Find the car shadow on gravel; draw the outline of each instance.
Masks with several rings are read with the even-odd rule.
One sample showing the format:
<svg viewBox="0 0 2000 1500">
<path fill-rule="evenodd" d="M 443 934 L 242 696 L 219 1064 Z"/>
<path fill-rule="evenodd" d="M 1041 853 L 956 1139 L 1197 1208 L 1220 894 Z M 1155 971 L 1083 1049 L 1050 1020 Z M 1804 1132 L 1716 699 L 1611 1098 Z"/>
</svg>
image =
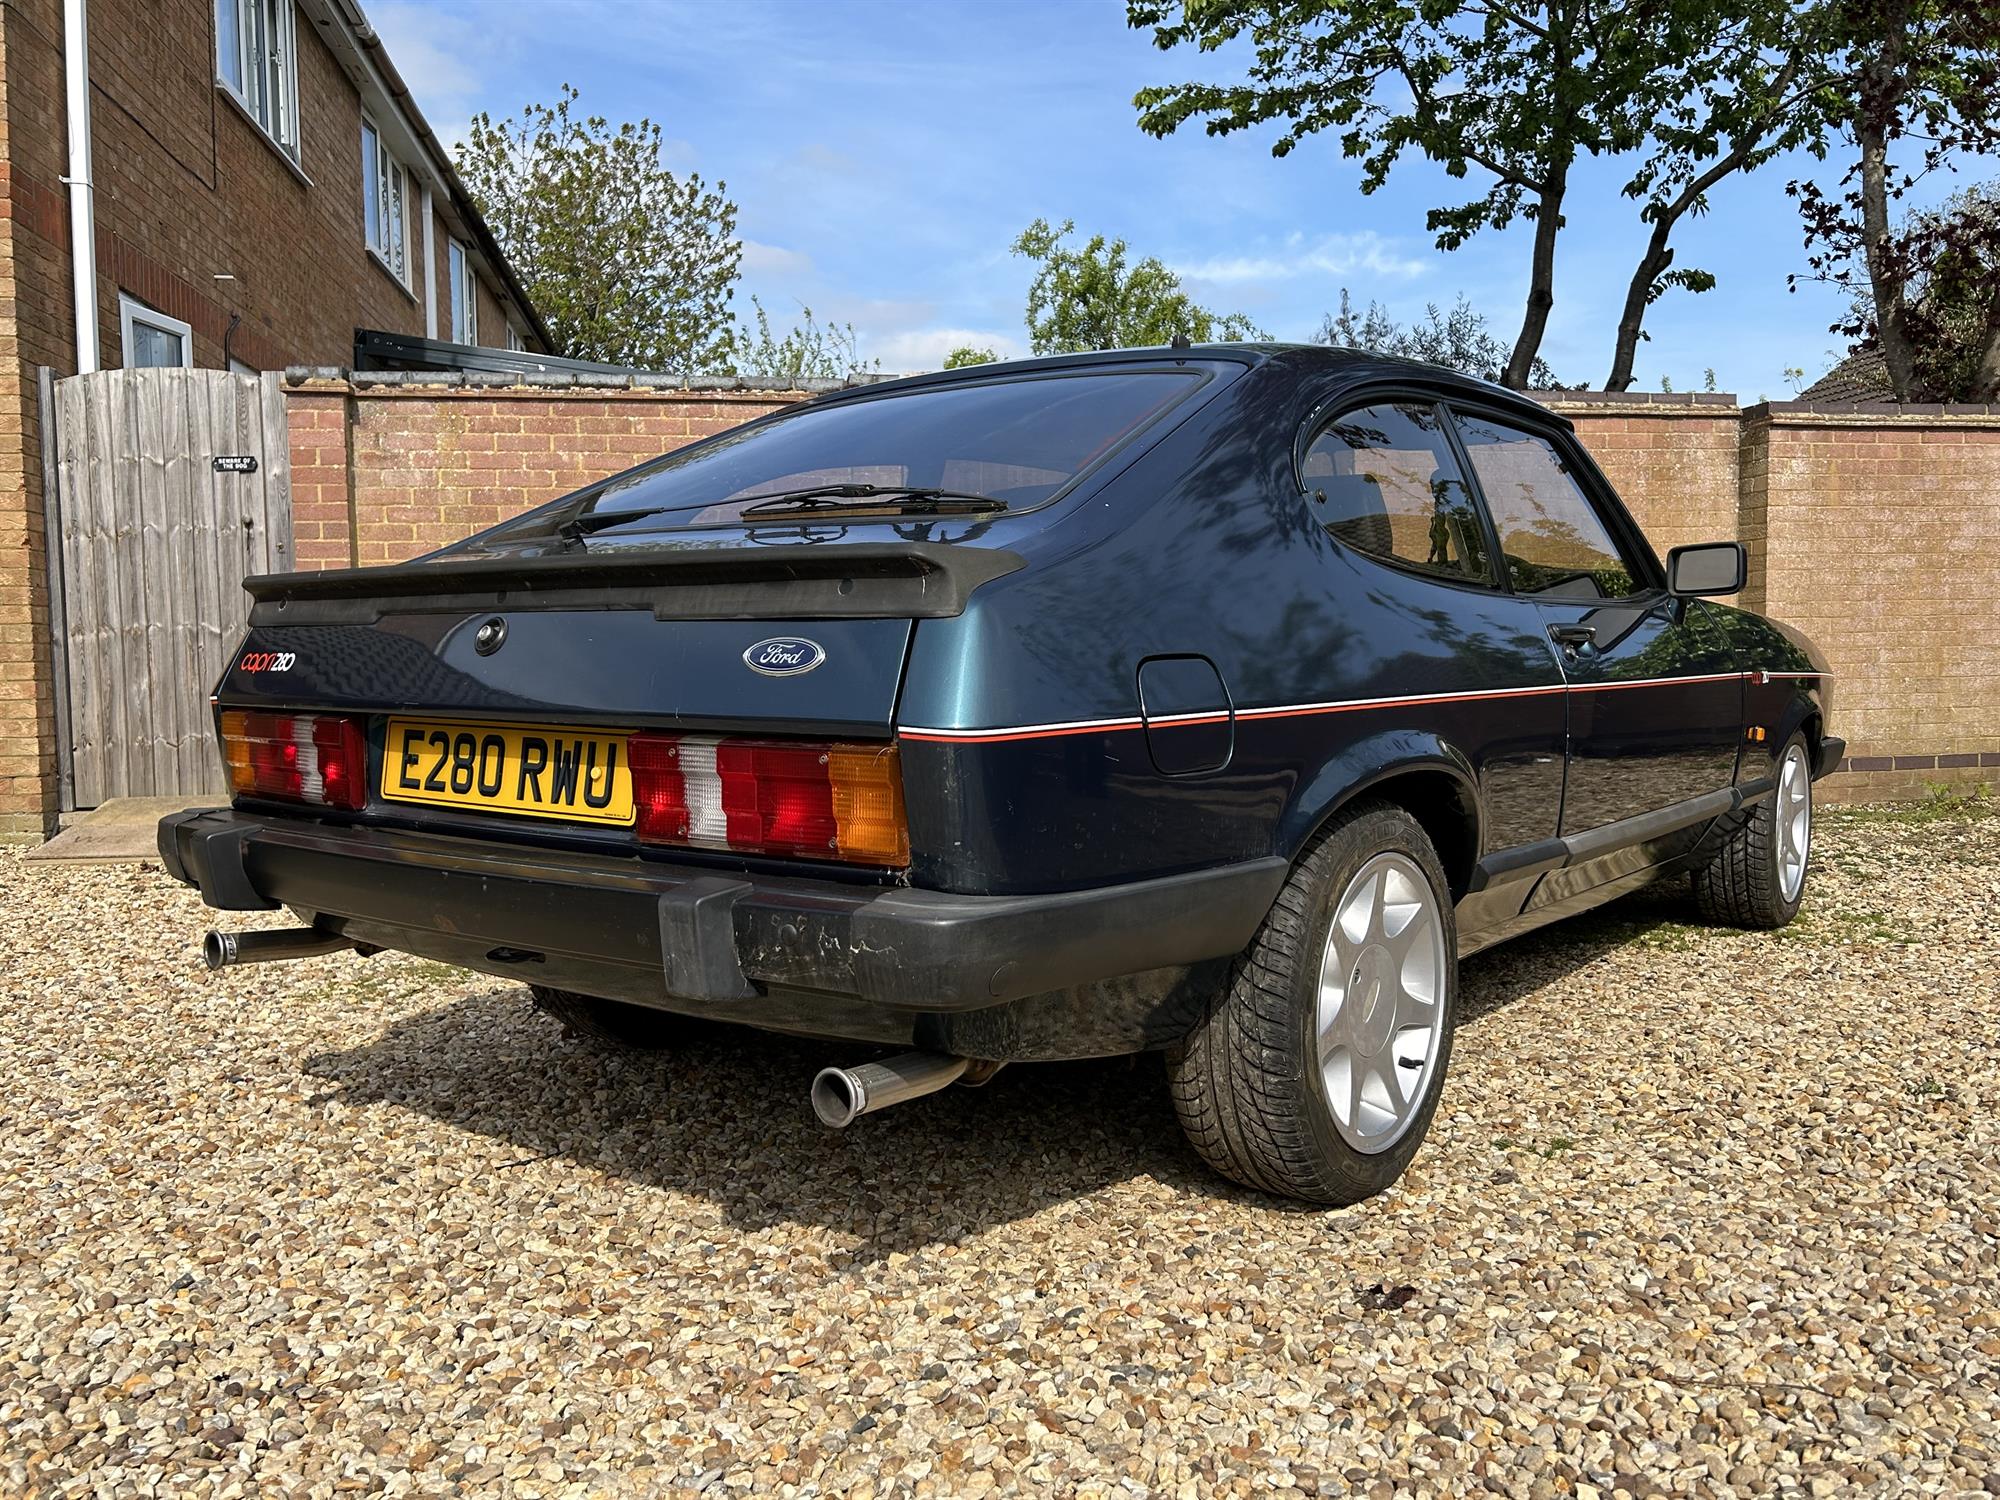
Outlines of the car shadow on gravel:
<svg viewBox="0 0 2000 1500">
<path fill-rule="evenodd" d="M 852 1044 L 803 1040 L 691 1020 L 668 1051 L 637 1054 L 570 1039 L 516 987 L 494 984 L 397 1023 L 364 1046 L 309 1057 L 305 1071 L 334 1089 L 318 1101 L 356 1107 L 387 1103 L 504 1144 L 495 1171 L 560 1160 L 627 1182 L 694 1195 L 716 1204 L 738 1229 L 811 1222 L 855 1239 L 864 1260 L 941 1243 L 1081 1199 L 1112 1184 L 1147 1176 L 1176 1193 L 1240 1198 L 1283 1211 L 1321 1211 L 1231 1185 L 1208 1171 L 1184 1143 L 1169 1103 L 1160 1059 L 1152 1056 L 1016 1066 L 979 1089 L 949 1089 L 833 1133 L 817 1124 L 806 1098 L 817 1069 L 873 1055 Z M 1674 909 L 1618 905 L 1598 916 L 1525 937 L 1465 965 L 1461 1025 L 1512 1004 L 1673 916 Z"/>
</svg>

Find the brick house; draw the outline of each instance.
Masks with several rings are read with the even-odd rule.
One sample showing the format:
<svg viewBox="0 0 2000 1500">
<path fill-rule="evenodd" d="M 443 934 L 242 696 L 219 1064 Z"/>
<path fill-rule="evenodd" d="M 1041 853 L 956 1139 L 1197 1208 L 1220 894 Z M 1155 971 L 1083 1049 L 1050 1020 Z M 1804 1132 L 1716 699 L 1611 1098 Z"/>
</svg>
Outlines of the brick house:
<svg viewBox="0 0 2000 1500">
<path fill-rule="evenodd" d="M 0 840 L 41 837 L 54 821 L 50 688 L 36 366 L 64 373 L 167 363 L 252 372 L 352 362 L 359 330 L 548 353 L 549 336 L 355 0 L 0 0 Z M 67 91 L 85 95 L 87 134 L 72 136 Z M 76 224 L 86 225 L 82 274 L 95 295 L 79 295 Z M 87 90 L 65 60 L 87 54 Z"/>
</svg>

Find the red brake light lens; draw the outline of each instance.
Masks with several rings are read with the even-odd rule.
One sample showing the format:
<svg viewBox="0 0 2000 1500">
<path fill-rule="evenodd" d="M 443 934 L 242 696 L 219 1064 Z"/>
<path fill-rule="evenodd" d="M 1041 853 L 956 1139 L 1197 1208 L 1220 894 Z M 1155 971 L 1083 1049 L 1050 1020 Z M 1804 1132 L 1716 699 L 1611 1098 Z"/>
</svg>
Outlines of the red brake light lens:
<svg viewBox="0 0 2000 1500">
<path fill-rule="evenodd" d="M 231 792 L 355 811 L 365 806 L 367 797 L 365 739 L 359 721 L 335 715 L 289 714 L 231 709 L 220 716 L 220 739 Z"/>
<path fill-rule="evenodd" d="M 907 865 L 909 848 L 898 752 L 895 746 L 766 741 L 641 733 L 631 736 L 629 753 L 634 781 L 637 835 L 643 841 L 713 849 L 891 866 Z"/>
</svg>

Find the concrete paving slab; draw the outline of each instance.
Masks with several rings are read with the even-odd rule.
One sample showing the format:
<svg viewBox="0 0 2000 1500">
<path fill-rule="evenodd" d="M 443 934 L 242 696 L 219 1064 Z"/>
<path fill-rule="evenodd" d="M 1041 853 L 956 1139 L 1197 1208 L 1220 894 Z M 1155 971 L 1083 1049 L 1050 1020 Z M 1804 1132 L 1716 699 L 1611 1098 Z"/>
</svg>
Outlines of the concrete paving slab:
<svg viewBox="0 0 2000 1500">
<path fill-rule="evenodd" d="M 162 817 L 189 807 L 222 805 L 228 799 L 220 793 L 205 797 L 143 798 L 117 798 L 80 815 L 54 838 L 25 854 L 27 859 L 61 861 L 137 861 L 157 859 L 157 825 Z"/>
</svg>

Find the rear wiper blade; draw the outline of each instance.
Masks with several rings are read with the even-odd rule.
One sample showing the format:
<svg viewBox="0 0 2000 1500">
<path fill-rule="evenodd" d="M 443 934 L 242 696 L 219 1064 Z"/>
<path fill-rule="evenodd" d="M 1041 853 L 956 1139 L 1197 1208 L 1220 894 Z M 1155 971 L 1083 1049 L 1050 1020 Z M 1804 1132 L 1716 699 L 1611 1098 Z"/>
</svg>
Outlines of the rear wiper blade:
<svg viewBox="0 0 2000 1500">
<path fill-rule="evenodd" d="M 740 512 L 741 516 L 849 508 L 853 502 L 893 500 L 898 510 L 912 510 L 995 513 L 1008 509 L 1005 501 L 990 496 L 930 487 L 904 486 L 879 486 L 867 483 L 847 483 L 776 492 L 763 496 Z M 702 510 L 720 502 L 703 502 L 695 504 L 662 505 L 625 510 L 595 511 L 571 517 L 555 525 L 555 533 L 569 542 L 581 541 L 582 537 L 644 518 L 672 512 Z"/>
<path fill-rule="evenodd" d="M 675 511 L 706 509 L 705 503 L 694 505 L 660 505 L 626 510 L 594 511 L 572 516 L 556 525 L 554 529 L 557 535 L 571 542 L 580 540 L 585 536 L 643 518 Z"/>
<path fill-rule="evenodd" d="M 932 487 L 856 483 L 816 487 L 766 496 L 741 510 L 741 517 L 802 512 L 820 512 L 890 508 L 899 513 L 996 513 L 1007 510 L 1006 501 L 982 494 Z"/>
</svg>

